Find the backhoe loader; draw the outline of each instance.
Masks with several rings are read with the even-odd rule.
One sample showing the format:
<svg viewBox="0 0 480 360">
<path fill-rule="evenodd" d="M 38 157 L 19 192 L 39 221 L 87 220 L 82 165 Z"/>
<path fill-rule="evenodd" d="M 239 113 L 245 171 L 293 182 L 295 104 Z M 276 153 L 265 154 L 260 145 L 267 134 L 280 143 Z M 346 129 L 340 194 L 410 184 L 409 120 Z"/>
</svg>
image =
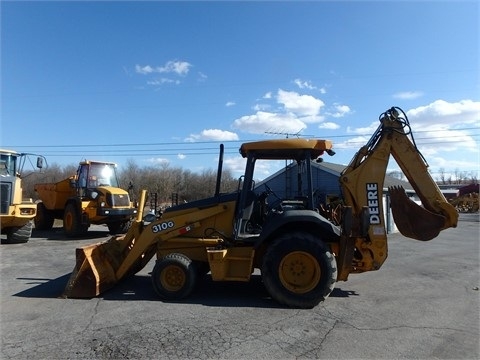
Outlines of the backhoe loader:
<svg viewBox="0 0 480 360">
<path fill-rule="evenodd" d="M 152 215 L 143 217 L 146 191 L 141 191 L 139 212 L 126 236 L 113 237 L 108 241 L 76 249 L 76 264 L 64 291 L 63 298 L 91 298 L 99 295 L 126 277 L 139 271 L 156 255 L 156 261 L 151 276 L 153 288 L 162 300 L 170 301 L 185 298 L 191 293 L 198 278 L 210 272 L 213 281 L 249 281 L 254 269 L 260 269 L 263 283 L 273 300 L 290 307 L 311 308 L 327 298 L 338 281 L 346 281 L 350 273 L 358 273 L 380 269 L 387 256 L 387 239 L 382 198 L 384 178 L 390 155 L 396 160 L 422 201 L 423 206 L 418 205 L 407 197 L 402 187 L 390 188 L 392 211 L 399 231 L 405 236 L 424 241 L 434 238 L 443 230 L 457 225 L 458 215 L 453 206 L 448 203 L 427 171 L 427 163 L 416 147 L 406 115 L 398 108 L 392 108 L 380 115 L 380 125 L 368 143 L 360 149 L 342 173 L 339 186 L 343 193 L 343 202 L 339 226 L 321 215 L 314 202 L 311 164 L 325 154 L 333 155 L 332 141 L 297 138 L 269 140 L 241 144 L 240 153 L 246 160 L 245 174 L 240 178 L 238 190 L 232 193 L 220 193 L 223 145 L 220 150 L 216 190 L 213 197 L 171 207 L 159 217 Z M 276 196 L 267 185 L 260 194 L 255 186 L 254 175 L 255 163 L 261 160 L 291 160 L 298 163 L 303 178 L 296 197 L 272 202 L 266 200 Z"/>
</svg>

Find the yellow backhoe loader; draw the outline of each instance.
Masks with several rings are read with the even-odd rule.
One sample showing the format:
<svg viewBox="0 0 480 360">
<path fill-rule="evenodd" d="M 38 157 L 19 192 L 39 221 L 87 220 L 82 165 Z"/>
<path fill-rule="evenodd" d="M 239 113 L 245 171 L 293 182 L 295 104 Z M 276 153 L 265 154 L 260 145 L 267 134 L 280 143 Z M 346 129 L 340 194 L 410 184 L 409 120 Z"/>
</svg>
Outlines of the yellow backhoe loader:
<svg viewBox="0 0 480 360">
<path fill-rule="evenodd" d="M 398 228 L 405 236 L 424 241 L 434 238 L 440 231 L 457 225 L 458 215 L 454 207 L 447 202 L 428 172 L 426 162 L 416 147 L 406 115 L 398 108 L 391 108 L 380 116 L 380 125 L 368 143 L 360 149 L 340 176 L 340 187 L 343 193 L 343 208 L 338 226 L 320 214 L 314 203 L 312 175 L 312 163 L 325 153 L 333 156 L 332 143 L 327 140 L 305 139 L 283 139 L 244 143 L 240 148 L 240 153 L 246 160 L 245 174 L 240 179 L 238 191 L 226 194 L 219 193 L 223 153 L 221 145 L 216 191 L 213 197 L 171 207 L 158 218 L 153 215 L 143 218 L 146 191 L 141 192 L 139 212 L 126 236 L 113 237 L 105 242 L 76 249 L 76 265 L 62 296 L 70 298 L 88 298 L 98 296 L 126 277 L 139 271 L 156 255 L 157 260 L 152 272 L 152 284 L 159 297 L 165 300 L 179 300 L 190 294 L 198 277 L 210 272 L 214 281 L 249 281 L 254 269 L 260 269 L 264 286 L 274 300 L 291 307 L 310 308 L 327 298 L 337 281 L 346 281 L 350 274 L 380 269 L 387 256 L 387 245 L 382 194 L 385 174 L 390 155 L 394 157 L 421 199 L 423 207 L 410 200 L 402 188 L 390 188 L 393 213 Z M 297 196 L 272 203 L 265 200 L 276 196 L 267 185 L 261 194 L 255 188 L 254 173 L 255 163 L 261 160 L 291 160 L 298 163 L 300 182 Z"/>
</svg>

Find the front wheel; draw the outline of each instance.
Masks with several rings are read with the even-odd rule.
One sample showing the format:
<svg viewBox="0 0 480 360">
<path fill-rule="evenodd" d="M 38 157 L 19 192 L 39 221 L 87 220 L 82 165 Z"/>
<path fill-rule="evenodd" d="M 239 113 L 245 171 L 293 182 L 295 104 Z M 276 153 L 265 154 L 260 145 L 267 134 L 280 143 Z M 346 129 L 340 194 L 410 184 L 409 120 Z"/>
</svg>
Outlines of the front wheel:
<svg viewBox="0 0 480 360">
<path fill-rule="evenodd" d="M 335 258 L 328 250 L 324 243 L 318 238 L 309 233 L 303 232 L 294 232 L 282 235 L 267 249 L 262 266 L 262 277 L 265 287 L 274 300 L 284 305 L 297 308 L 312 308 L 327 298 L 333 289 L 337 278 L 337 270 Z"/>
<path fill-rule="evenodd" d="M 131 225 L 131 221 L 120 221 L 116 222 L 108 223 L 107 226 L 111 235 L 122 234 L 123 234 L 127 233 Z"/>
<path fill-rule="evenodd" d="M 88 227 L 82 225 L 81 216 L 78 211 L 76 205 L 70 202 L 66 207 L 64 212 L 63 225 L 65 233 L 67 237 L 75 237 L 83 235 L 88 231 Z"/>
<path fill-rule="evenodd" d="M 171 253 L 160 259 L 156 263 L 152 272 L 152 283 L 156 292 L 162 299 L 169 300 L 179 300 L 188 296 L 192 291 L 196 283 L 197 273 L 195 266 L 191 259 L 180 253 Z"/>
<path fill-rule="evenodd" d="M 16 227 L 8 229 L 7 235 L 6 239 L 2 239 L 2 244 L 15 244 L 24 243 L 28 242 L 30 238 L 32 233 L 32 229 L 33 225 L 32 221 L 28 221 L 26 224 L 20 227 Z"/>
</svg>

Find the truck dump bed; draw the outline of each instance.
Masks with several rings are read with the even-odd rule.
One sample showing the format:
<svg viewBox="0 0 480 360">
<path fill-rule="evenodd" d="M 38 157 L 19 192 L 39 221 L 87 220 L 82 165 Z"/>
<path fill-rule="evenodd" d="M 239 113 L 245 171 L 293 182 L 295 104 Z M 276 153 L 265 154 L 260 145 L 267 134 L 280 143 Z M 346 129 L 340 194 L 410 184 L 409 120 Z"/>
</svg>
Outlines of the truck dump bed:
<svg viewBox="0 0 480 360">
<path fill-rule="evenodd" d="M 37 193 L 47 209 L 52 210 L 59 209 L 63 209 L 68 198 L 75 195 L 75 189 L 71 187 L 71 182 L 74 177 L 71 177 L 55 183 L 46 183 L 36 184 L 34 188 Z"/>
</svg>

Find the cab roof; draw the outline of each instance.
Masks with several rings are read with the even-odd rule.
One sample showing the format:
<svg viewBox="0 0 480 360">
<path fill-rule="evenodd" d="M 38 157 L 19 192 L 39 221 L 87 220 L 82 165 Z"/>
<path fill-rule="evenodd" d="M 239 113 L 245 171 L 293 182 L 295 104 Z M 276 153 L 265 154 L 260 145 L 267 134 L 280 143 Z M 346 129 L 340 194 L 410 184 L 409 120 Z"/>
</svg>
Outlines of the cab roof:
<svg viewBox="0 0 480 360">
<path fill-rule="evenodd" d="M 108 165 L 112 165 L 116 167 L 117 165 L 116 163 L 110 162 L 101 161 L 91 160 L 84 160 L 80 162 L 80 165 L 89 165 L 93 164 Z"/>
<path fill-rule="evenodd" d="M 242 157 L 247 157 L 249 153 L 253 153 L 254 157 L 258 159 L 291 159 L 300 160 L 304 158 L 305 151 L 310 151 L 310 158 L 315 159 L 322 155 L 327 150 L 332 149 L 333 145 L 330 140 L 295 138 L 290 138 L 286 139 L 280 139 L 251 142 L 242 144 L 239 150 Z"/>
<path fill-rule="evenodd" d="M 5 154 L 18 155 L 16 156 L 21 155 L 21 154 L 15 151 L 11 150 L 4 149 L 0 149 L 0 153 L 3 154 Z"/>
</svg>

